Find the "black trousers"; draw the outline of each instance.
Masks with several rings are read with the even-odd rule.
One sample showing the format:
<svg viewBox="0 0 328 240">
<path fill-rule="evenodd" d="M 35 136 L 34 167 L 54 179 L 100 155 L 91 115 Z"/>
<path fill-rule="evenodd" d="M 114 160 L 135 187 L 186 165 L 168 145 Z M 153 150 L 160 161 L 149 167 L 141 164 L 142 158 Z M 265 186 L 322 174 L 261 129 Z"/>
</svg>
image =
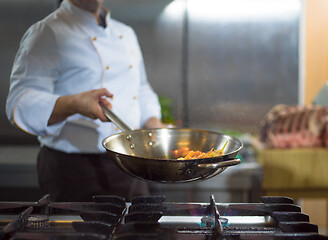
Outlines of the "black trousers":
<svg viewBox="0 0 328 240">
<path fill-rule="evenodd" d="M 37 161 L 37 168 L 40 187 L 44 194 L 50 194 L 51 201 L 92 201 L 92 196 L 97 195 L 115 195 L 125 197 L 128 202 L 136 196 L 149 194 L 148 186 L 146 182 L 132 177 L 120 170 L 110 158 L 105 154 L 69 154 L 51 149 L 47 147 L 42 147 L 39 153 Z"/>
</svg>

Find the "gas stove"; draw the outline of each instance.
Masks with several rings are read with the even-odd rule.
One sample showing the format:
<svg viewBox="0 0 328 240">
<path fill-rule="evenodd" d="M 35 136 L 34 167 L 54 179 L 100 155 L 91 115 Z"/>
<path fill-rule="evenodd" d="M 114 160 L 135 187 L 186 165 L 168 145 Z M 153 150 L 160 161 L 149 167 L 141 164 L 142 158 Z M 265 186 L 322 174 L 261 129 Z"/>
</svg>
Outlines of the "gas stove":
<svg viewBox="0 0 328 240">
<path fill-rule="evenodd" d="M 213 239 L 235 240 L 239 239 L 250 240 L 287 240 L 291 239 L 306 240 L 315 240 L 328 239 L 328 237 L 319 235 L 317 226 L 309 222 L 309 216 L 302 213 L 300 207 L 294 204 L 293 199 L 286 197 L 262 197 L 262 203 L 217 203 L 212 195 L 207 203 L 165 202 L 165 196 L 159 195 L 140 196 L 135 198 L 130 202 L 126 202 L 124 198 L 117 196 L 94 196 L 93 202 L 51 202 L 48 194 L 36 202 L 0 202 L 0 240 L 25 240 L 29 239 L 52 240 L 62 239 L 101 240 L 105 239 L 122 240 L 182 240 L 186 239 L 190 240 Z"/>
</svg>

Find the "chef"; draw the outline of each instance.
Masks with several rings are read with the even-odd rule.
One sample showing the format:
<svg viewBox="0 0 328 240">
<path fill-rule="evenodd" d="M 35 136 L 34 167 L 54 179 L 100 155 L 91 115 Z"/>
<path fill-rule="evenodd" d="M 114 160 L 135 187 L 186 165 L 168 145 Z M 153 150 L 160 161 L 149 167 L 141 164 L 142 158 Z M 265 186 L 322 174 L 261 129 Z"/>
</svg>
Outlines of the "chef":
<svg viewBox="0 0 328 240">
<path fill-rule="evenodd" d="M 10 82 L 10 89 L 7 100 L 6 112 L 11 123 L 28 133 L 38 136 L 41 147 L 37 161 L 37 168 L 40 187 L 43 192 L 49 194 L 52 201 L 91 201 L 93 195 L 118 195 L 130 200 L 132 197 L 149 193 L 146 183 L 129 176 L 116 167 L 106 154 L 101 142 L 105 138 L 120 131 L 113 123 L 108 122 L 100 107 L 99 102 L 106 104 L 133 129 L 142 128 L 155 128 L 166 127 L 161 121 L 161 111 L 157 96 L 147 81 L 143 59 L 136 35 L 130 27 L 111 18 L 110 13 L 103 5 L 103 0 L 64 0 L 58 9 L 42 20 L 31 26 L 24 35 L 14 62 Z"/>
</svg>

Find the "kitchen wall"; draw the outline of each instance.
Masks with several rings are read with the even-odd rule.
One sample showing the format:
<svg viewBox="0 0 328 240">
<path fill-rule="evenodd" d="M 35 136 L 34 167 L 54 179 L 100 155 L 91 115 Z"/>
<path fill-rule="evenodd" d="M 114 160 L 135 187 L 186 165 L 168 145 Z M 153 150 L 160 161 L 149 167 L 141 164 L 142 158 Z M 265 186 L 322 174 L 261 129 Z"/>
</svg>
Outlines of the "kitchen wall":
<svg viewBox="0 0 328 240">
<path fill-rule="evenodd" d="M 328 38 L 328 2 L 324 0 L 306 0 L 304 3 L 304 25 L 303 23 L 304 32 L 303 36 L 304 40 L 304 61 L 303 61 L 305 95 L 304 99 L 306 104 L 312 103 L 318 93 L 325 83 L 328 82 L 328 44 L 327 46 Z"/>
</svg>

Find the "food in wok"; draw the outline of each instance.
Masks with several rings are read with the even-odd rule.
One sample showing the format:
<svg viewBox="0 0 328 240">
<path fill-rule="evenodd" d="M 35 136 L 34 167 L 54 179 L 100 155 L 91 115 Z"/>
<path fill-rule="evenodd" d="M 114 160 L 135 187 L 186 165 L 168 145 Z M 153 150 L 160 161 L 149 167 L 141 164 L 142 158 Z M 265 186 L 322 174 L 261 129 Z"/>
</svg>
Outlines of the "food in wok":
<svg viewBox="0 0 328 240">
<path fill-rule="evenodd" d="M 186 160 L 195 159 L 208 158 L 222 156 L 223 154 L 224 149 L 226 146 L 228 142 L 227 140 L 224 145 L 221 149 L 216 150 L 215 151 L 213 147 L 210 151 L 206 152 L 202 152 L 198 150 L 196 151 L 191 150 L 187 147 L 179 148 L 181 149 L 176 149 L 173 153 L 178 160 Z"/>
</svg>

